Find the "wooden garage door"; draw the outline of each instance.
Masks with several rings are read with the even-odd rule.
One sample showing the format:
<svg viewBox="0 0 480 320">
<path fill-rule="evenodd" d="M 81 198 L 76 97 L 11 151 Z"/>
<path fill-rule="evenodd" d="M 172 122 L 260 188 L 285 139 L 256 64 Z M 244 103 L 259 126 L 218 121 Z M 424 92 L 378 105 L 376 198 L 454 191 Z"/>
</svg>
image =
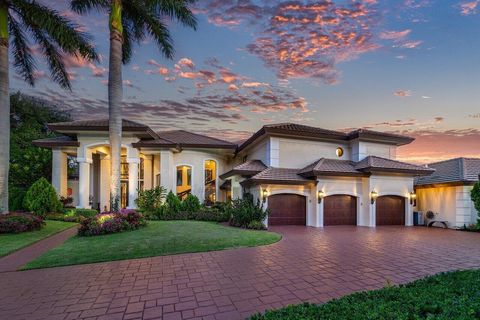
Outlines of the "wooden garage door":
<svg viewBox="0 0 480 320">
<path fill-rule="evenodd" d="M 382 196 L 377 198 L 376 203 L 376 225 L 405 225 L 405 198 L 398 196 Z"/>
<path fill-rule="evenodd" d="M 268 197 L 268 204 L 269 214 L 268 221 L 269 225 L 306 225 L 306 198 L 303 196 L 292 194 L 276 194 Z"/>
<path fill-rule="evenodd" d="M 324 198 L 324 226 L 333 225 L 357 225 L 357 202 L 355 197 L 347 195 L 333 195 Z"/>
</svg>

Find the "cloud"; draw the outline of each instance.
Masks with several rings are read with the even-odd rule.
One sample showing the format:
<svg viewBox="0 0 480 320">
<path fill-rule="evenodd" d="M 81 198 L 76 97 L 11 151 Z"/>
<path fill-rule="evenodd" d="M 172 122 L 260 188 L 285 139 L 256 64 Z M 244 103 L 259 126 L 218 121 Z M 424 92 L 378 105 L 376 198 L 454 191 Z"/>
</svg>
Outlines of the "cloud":
<svg viewBox="0 0 480 320">
<path fill-rule="evenodd" d="M 385 31 L 381 32 L 379 36 L 381 39 L 392 40 L 397 40 L 405 38 L 406 36 L 410 34 L 411 30 L 412 29 L 405 29 L 407 30 L 399 31 Z"/>
<path fill-rule="evenodd" d="M 411 95 L 411 91 L 409 90 L 398 90 L 393 93 L 393 94 L 398 97 L 410 97 Z"/>
<path fill-rule="evenodd" d="M 408 41 L 403 43 L 398 46 L 401 48 L 412 49 L 416 48 L 424 42 L 420 40 L 415 40 L 417 41 Z"/>
<path fill-rule="evenodd" d="M 255 30 L 255 39 L 246 48 L 248 52 L 259 57 L 267 67 L 275 70 L 279 79 L 300 78 L 315 78 L 325 83 L 332 84 L 337 83 L 339 74 L 336 68 L 337 64 L 356 58 L 360 55 L 379 48 L 374 42 L 372 28 L 378 23 L 374 6 L 377 1 L 360 1 L 356 0 L 339 4 L 328 0 L 314 3 L 301 1 L 274 1 L 254 2 L 250 0 L 231 1 L 208 0 L 202 3 L 202 13 L 206 14 L 211 22 L 224 26 L 244 25 Z"/>
<path fill-rule="evenodd" d="M 177 62 L 177 66 L 179 66 L 181 68 L 185 68 L 194 69 L 195 65 L 191 59 L 187 58 L 182 58 Z"/>
<path fill-rule="evenodd" d="M 433 97 L 423 95 L 422 98 L 423 99 L 430 99 Z"/>
<path fill-rule="evenodd" d="M 476 119 L 480 119 L 480 113 L 475 113 L 477 114 L 469 114 L 468 117 L 471 118 Z"/>
<path fill-rule="evenodd" d="M 475 14 L 477 13 L 477 9 L 479 2 L 478 0 L 476 1 L 462 2 L 459 6 L 461 14 L 464 15 L 470 15 Z"/>
</svg>

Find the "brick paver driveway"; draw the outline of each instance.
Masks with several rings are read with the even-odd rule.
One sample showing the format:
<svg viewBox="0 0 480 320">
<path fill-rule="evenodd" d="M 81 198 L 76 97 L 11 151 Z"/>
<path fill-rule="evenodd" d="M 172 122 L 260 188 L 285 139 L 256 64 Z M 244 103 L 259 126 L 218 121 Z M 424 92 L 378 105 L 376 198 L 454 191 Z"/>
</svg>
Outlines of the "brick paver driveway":
<svg viewBox="0 0 480 320">
<path fill-rule="evenodd" d="M 410 281 L 430 274 L 455 269 L 480 267 L 480 234 L 438 229 L 391 227 L 379 227 L 375 229 L 356 227 L 329 227 L 322 229 L 299 227 L 279 227 L 273 229 L 285 235 L 283 240 L 270 246 L 204 253 L 160 257 L 78 266 L 0 274 L 0 319 L 74 319 L 78 318 L 101 319 L 177 319 L 185 318 L 224 319 L 243 318 L 254 312 L 304 301 L 321 302 L 355 291 L 383 287 L 387 279 L 396 283 Z"/>
</svg>

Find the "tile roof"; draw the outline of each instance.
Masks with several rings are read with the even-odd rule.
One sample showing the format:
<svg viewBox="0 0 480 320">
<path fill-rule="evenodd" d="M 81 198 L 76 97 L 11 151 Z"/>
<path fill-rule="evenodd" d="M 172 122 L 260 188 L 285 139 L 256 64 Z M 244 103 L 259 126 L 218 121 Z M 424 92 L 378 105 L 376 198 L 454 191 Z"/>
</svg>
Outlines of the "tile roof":
<svg viewBox="0 0 480 320">
<path fill-rule="evenodd" d="M 428 166 L 436 171 L 430 176 L 416 178 L 415 185 L 421 186 L 437 184 L 466 183 L 472 183 L 479 181 L 480 167 L 480 159 L 470 158 L 457 158 L 448 160 L 430 164 Z"/>
<path fill-rule="evenodd" d="M 168 147 L 186 147 L 209 148 L 236 149 L 236 144 L 223 140 L 182 130 L 174 130 L 172 131 L 165 131 L 156 133 L 159 138 L 152 140 L 143 140 L 137 143 L 133 144 L 135 148 L 136 147 L 161 146 Z"/>
<path fill-rule="evenodd" d="M 387 143 L 399 146 L 410 143 L 415 139 L 405 136 L 396 134 L 380 132 L 366 129 L 358 129 L 347 133 L 340 131 L 331 130 L 298 124 L 292 123 L 282 123 L 278 124 L 265 125 L 258 131 L 245 141 L 239 145 L 238 151 L 242 150 L 264 135 L 283 135 L 308 138 L 313 139 L 327 139 L 345 141 L 360 139 Z"/>
<path fill-rule="evenodd" d="M 249 160 L 237 166 L 236 166 L 231 170 L 225 173 L 220 176 L 221 179 L 225 179 L 234 175 L 245 175 L 243 176 L 253 175 L 258 173 L 266 169 L 267 167 L 262 161 L 258 160 Z"/>
<path fill-rule="evenodd" d="M 290 184 L 303 184 L 315 182 L 313 180 L 303 177 L 298 174 L 299 169 L 287 168 L 280 168 L 268 167 L 268 168 L 260 172 L 248 179 L 242 182 L 241 184 L 264 183 Z"/>
<path fill-rule="evenodd" d="M 322 158 L 309 165 L 299 171 L 298 174 L 307 177 L 321 175 L 323 174 L 326 175 L 330 174 L 335 175 L 364 175 L 364 173 L 359 171 L 355 169 L 355 162 L 346 160 L 330 159 Z"/>
<path fill-rule="evenodd" d="M 366 172 L 378 171 L 385 172 L 394 172 L 403 173 L 401 172 L 416 174 L 431 174 L 435 170 L 424 166 L 420 166 L 398 161 L 379 157 L 375 156 L 369 156 L 355 164 L 355 169 Z"/>
<path fill-rule="evenodd" d="M 70 129 L 75 130 L 84 130 L 88 129 L 92 130 L 100 128 L 104 129 L 107 128 L 108 130 L 109 123 L 108 119 L 100 119 L 96 120 L 80 120 L 67 122 L 49 123 L 48 127 L 53 130 L 66 130 Z M 122 129 L 125 130 L 135 129 L 142 130 L 147 130 L 150 128 L 143 124 L 126 119 L 122 119 Z"/>
<path fill-rule="evenodd" d="M 35 146 L 42 147 L 63 147 L 70 146 L 77 147 L 79 146 L 79 142 L 75 139 L 71 137 L 62 135 L 62 136 L 53 137 L 49 138 L 45 138 L 32 141 L 32 142 Z"/>
</svg>

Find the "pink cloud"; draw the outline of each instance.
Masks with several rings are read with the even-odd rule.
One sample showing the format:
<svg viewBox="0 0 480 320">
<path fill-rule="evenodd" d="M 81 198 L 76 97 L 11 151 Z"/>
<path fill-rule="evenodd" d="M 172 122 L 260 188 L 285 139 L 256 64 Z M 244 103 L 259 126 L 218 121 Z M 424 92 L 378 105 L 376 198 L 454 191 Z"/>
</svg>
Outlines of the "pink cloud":
<svg viewBox="0 0 480 320">
<path fill-rule="evenodd" d="M 381 39 L 392 40 L 397 40 L 405 38 L 406 36 L 410 34 L 411 30 L 412 29 L 405 29 L 407 30 L 399 31 L 385 31 L 381 32 L 379 36 Z"/>
<path fill-rule="evenodd" d="M 409 90 L 398 90 L 393 93 L 393 94 L 398 97 L 410 97 L 411 95 L 411 91 Z"/>
<path fill-rule="evenodd" d="M 460 8 L 462 16 L 463 15 L 468 15 L 475 14 L 477 13 L 477 9 L 479 2 L 478 0 L 476 1 L 464 2 L 460 4 Z"/>
<path fill-rule="evenodd" d="M 185 67 L 185 68 L 194 69 L 195 65 L 191 59 L 187 58 L 181 58 L 177 63 L 178 66 L 182 68 Z"/>
</svg>

